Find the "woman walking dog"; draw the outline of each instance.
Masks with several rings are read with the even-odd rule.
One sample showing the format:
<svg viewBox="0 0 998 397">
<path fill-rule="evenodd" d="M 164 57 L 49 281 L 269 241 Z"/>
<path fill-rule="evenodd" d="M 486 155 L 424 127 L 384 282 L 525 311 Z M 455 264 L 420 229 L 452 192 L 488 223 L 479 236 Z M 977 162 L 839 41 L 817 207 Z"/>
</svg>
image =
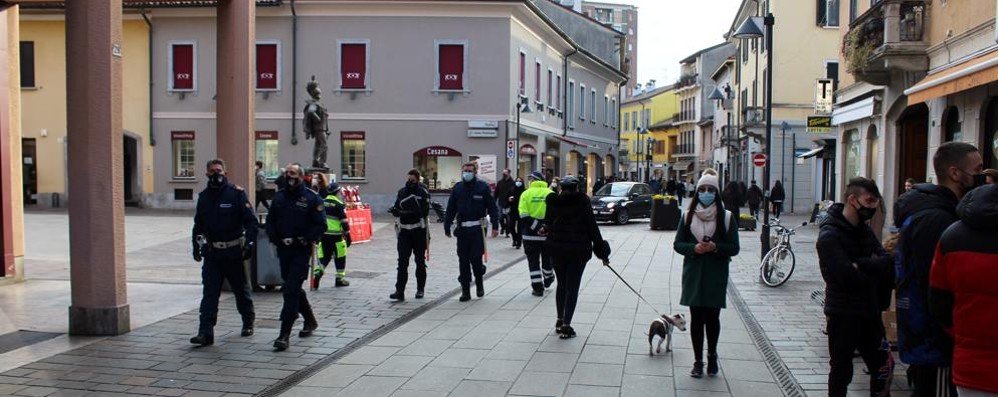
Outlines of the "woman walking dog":
<svg viewBox="0 0 998 397">
<path fill-rule="evenodd" d="M 705 333 L 708 344 L 707 374 L 713 376 L 719 372 L 717 346 L 720 330 L 720 311 L 725 305 L 730 259 L 739 253 L 738 229 L 731 213 L 724 209 L 719 193 L 719 184 L 716 172 L 708 168 L 699 180 L 690 206 L 682 218 L 674 244 L 674 250 L 684 256 L 683 264 L 681 304 L 690 308 L 691 320 L 690 330 L 695 360 L 690 376 L 700 379 L 703 375 L 703 344 Z"/>
</svg>

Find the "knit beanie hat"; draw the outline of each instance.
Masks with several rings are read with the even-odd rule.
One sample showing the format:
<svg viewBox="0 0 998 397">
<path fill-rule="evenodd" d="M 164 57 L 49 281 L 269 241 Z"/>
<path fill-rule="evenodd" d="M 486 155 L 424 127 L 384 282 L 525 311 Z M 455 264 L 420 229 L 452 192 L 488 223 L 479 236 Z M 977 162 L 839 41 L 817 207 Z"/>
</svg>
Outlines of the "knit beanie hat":
<svg viewBox="0 0 998 397">
<path fill-rule="evenodd" d="M 697 189 L 699 190 L 700 187 L 705 185 L 710 186 L 714 186 L 715 190 L 720 191 L 719 183 L 718 178 L 715 171 L 709 169 L 705 170 L 703 174 L 697 183 Z"/>
</svg>

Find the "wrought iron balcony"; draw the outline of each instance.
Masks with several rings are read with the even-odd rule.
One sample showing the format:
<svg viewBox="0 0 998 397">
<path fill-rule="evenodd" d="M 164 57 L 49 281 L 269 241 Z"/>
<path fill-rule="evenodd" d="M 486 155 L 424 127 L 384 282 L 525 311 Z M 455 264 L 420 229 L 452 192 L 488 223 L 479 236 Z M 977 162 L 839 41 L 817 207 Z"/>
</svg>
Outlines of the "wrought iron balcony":
<svg viewBox="0 0 998 397">
<path fill-rule="evenodd" d="M 850 29 L 843 42 L 842 51 L 846 61 L 846 69 L 859 80 L 878 85 L 888 85 L 891 71 L 919 72 L 928 70 L 928 59 L 926 51 L 928 47 L 927 22 L 928 0 L 882 0 L 850 24 Z"/>
</svg>

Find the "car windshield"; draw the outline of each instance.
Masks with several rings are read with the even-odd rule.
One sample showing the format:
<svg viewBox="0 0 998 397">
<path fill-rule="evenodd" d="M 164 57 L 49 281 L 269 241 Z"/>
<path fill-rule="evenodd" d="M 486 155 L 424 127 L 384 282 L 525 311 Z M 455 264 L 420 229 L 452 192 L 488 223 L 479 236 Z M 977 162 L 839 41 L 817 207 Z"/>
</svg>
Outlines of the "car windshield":
<svg viewBox="0 0 998 397">
<path fill-rule="evenodd" d="M 607 196 L 622 197 L 626 197 L 627 193 L 629 189 L 629 186 L 624 184 L 607 184 L 598 190 L 596 194 L 598 196 Z"/>
</svg>

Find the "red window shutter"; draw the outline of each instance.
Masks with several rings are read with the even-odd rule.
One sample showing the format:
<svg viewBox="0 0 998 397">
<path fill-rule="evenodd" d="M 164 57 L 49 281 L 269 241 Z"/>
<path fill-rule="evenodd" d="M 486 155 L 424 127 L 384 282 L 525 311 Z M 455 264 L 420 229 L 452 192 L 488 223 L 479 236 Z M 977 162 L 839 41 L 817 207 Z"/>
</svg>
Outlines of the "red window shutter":
<svg viewBox="0 0 998 397">
<path fill-rule="evenodd" d="M 362 89 L 366 88 L 366 44 L 357 43 L 353 44 L 343 44 L 341 48 L 341 88 L 346 89 Z"/>
<path fill-rule="evenodd" d="M 274 90 L 278 89 L 278 57 L 276 44 L 256 44 L 256 81 L 257 89 L 267 89 Z"/>
<path fill-rule="evenodd" d="M 535 101 L 539 103 L 541 100 L 541 63 L 535 63 Z"/>
<path fill-rule="evenodd" d="M 525 72 L 526 74 L 525 67 L 525 62 L 526 58 L 524 53 L 520 53 L 519 66 L 520 66 L 519 85 L 519 93 L 521 96 L 525 96 Z"/>
<path fill-rule="evenodd" d="M 464 74 L 464 45 L 439 45 L 439 89 L 444 90 L 464 90 L 463 80 Z"/>
<path fill-rule="evenodd" d="M 173 82 L 172 89 L 181 90 L 190 90 L 194 89 L 194 46 L 191 44 L 174 44 L 172 47 L 173 57 L 172 55 Z"/>
</svg>

